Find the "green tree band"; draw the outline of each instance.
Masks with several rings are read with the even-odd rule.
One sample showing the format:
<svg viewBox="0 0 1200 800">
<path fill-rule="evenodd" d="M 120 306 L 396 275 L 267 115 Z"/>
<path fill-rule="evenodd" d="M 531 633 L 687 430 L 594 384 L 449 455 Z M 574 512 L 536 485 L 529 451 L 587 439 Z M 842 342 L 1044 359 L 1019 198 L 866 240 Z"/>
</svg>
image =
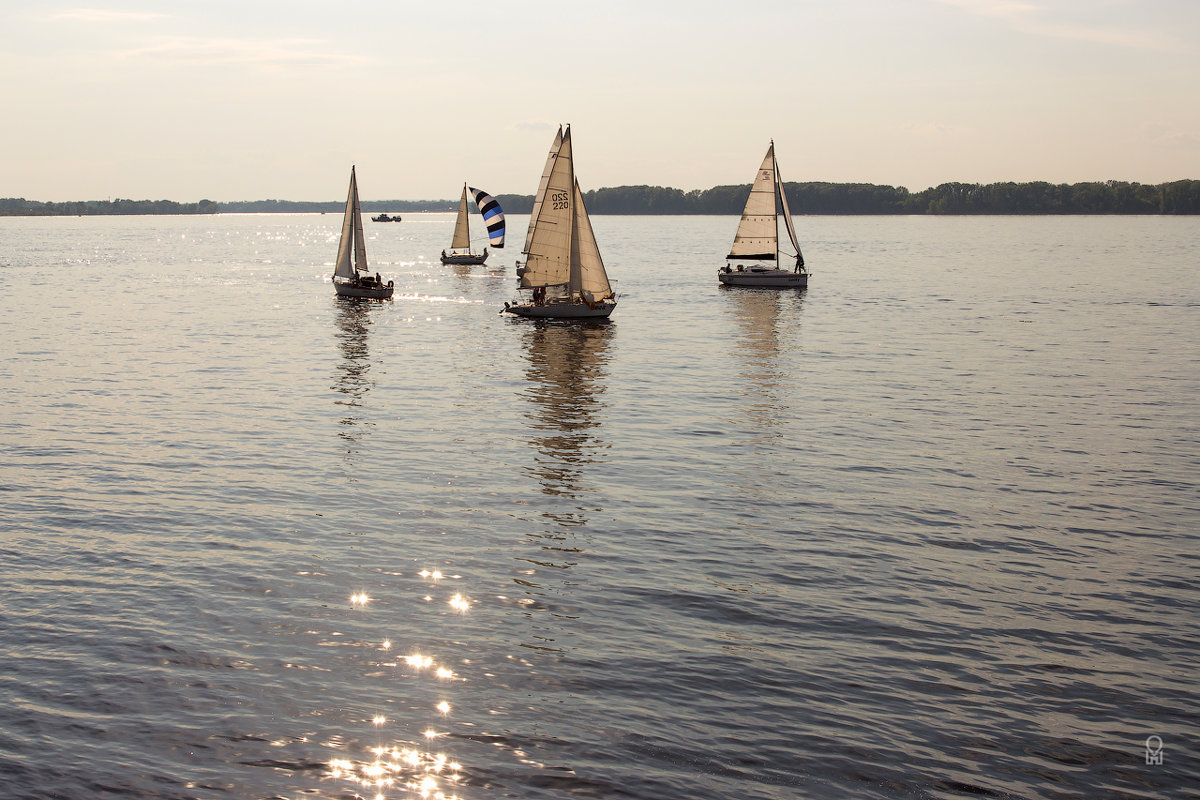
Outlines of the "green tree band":
<svg viewBox="0 0 1200 800">
<path fill-rule="evenodd" d="M 1182 180 L 1154 185 L 1117 181 L 1054 184 L 1046 182 L 973 184 L 947 183 L 914 193 L 901 186 L 815 182 L 785 184 L 791 208 L 795 214 L 836 215 L 934 214 L 938 215 L 1155 214 L 1178 215 L 1200 214 L 1200 180 Z M 127 214 L 282 213 L 341 212 L 344 201 L 314 202 L 269 200 L 216 203 L 208 200 L 187 204 L 164 201 L 125 200 L 49 203 L 12 198 L 0 200 L 0 216 Z M 627 186 L 586 191 L 584 199 L 591 214 L 653 215 L 658 214 L 740 214 L 750 187 L 746 184 L 687 191 L 665 187 Z M 458 206 L 451 200 L 363 201 L 363 212 L 453 212 Z M 495 197 L 507 213 L 530 213 L 533 195 L 499 194 Z"/>
</svg>

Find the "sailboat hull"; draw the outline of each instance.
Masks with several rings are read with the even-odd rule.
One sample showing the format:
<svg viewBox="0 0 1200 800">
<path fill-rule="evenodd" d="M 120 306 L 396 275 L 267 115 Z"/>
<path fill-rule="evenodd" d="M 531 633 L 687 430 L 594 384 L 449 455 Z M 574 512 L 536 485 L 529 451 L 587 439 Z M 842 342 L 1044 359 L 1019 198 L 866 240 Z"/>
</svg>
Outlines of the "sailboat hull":
<svg viewBox="0 0 1200 800">
<path fill-rule="evenodd" d="M 601 301 L 590 305 L 582 302 L 552 302 L 541 304 L 526 303 L 513 305 L 506 304 L 504 311 L 519 316 L 528 318 L 567 319 L 601 319 L 608 318 L 616 307 L 616 302 Z"/>
<path fill-rule="evenodd" d="M 718 279 L 723 285 L 734 286 L 772 288 L 785 288 L 802 289 L 807 288 L 808 273 L 774 269 L 752 269 L 743 271 L 718 271 Z"/>
<path fill-rule="evenodd" d="M 441 262 L 446 265 L 472 265 L 485 264 L 488 254 L 470 254 L 445 254 L 441 256 Z"/>
<path fill-rule="evenodd" d="M 336 292 L 339 297 L 381 299 L 391 299 L 395 290 L 391 281 L 385 286 L 364 286 L 351 283 L 334 283 Z"/>
</svg>

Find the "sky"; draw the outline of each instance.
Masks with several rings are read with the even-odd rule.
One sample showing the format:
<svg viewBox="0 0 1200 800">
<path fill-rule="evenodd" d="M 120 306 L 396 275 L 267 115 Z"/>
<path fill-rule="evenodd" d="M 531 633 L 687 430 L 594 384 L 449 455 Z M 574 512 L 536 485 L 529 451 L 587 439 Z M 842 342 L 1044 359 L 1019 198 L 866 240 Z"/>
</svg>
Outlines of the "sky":
<svg viewBox="0 0 1200 800">
<path fill-rule="evenodd" d="M 599 2 L 384 0 L 192 2 L 0 0 L 0 196 L 39 200 L 338 200 L 355 164 L 363 199 L 456 199 L 464 181 L 494 194 L 533 194 L 558 123 L 571 123 L 577 174 L 583 189 L 644 184 L 689 189 L 749 183 L 772 138 L 783 178 L 789 181 L 863 182 L 903 186 L 915 191 L 947 182 L 1127 180 L 1148 183 L 1200 177 L 1200 2 L 1193 0 L 610 0 Z"/>
</svg>

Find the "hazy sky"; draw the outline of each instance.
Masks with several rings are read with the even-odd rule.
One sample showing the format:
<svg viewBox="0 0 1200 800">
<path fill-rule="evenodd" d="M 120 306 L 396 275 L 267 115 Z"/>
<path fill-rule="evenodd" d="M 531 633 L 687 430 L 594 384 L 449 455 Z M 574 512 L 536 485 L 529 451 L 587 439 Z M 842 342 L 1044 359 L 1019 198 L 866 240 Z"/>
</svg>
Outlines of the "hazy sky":
<svg viewBox="0 0 1200 800">
<path fill-rule="evenodd" d="M 363 199 L 456 198 L 464 180 L 493 193 L 533 194 L 557 123 L 572 123 L 577 170 L 583 189 L 632 184 L 698 188 L 749 182 L 772 136 L 785 180 L 884 183 L 918 190 L 944 182 L 1131 180 L 1150 183 L 1200 176 L 1200 0 L 605 0 L 601 2 L 390 0 L 148 2 L 0 1 L 0 196 L 49 201 L 102 199 L 327 200 L 343 197 L 351 163 L 357 164 Z"/>
</svg>

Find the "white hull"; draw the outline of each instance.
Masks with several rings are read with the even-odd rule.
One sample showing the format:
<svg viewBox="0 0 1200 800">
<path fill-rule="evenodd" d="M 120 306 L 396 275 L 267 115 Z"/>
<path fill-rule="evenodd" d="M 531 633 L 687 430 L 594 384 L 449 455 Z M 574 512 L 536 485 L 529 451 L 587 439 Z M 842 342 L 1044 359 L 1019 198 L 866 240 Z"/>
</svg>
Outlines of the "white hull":
<svg viewBox="0 0 1200 800">
<path fill-rule="evenodd" d="M 808 273 L 774 269 L 752 269 L 743 271 L 718 271 L 718 278 L 722 284 L 733 286 L 777 288 L 807 288 Z"/>
<path fill-rule="evenodd" d="M 616 302 L 601 301 L 591 305 L 580 302 L 550 302 L 542 304 L 525 303 L 514 305 L 505 304 L 505 312 L 528 318 L 589 319 L 600 319 L 607 318 L 615 308 Z"/>
<path fill-rule="evenodd" d="M 388 299 L 392 298 L 395 289 L 391 281 L 387 286 L 363 286 L 350 283 L 334 282 L 335 288 L 338 296 L 355 298 Z"/>
</svg>

